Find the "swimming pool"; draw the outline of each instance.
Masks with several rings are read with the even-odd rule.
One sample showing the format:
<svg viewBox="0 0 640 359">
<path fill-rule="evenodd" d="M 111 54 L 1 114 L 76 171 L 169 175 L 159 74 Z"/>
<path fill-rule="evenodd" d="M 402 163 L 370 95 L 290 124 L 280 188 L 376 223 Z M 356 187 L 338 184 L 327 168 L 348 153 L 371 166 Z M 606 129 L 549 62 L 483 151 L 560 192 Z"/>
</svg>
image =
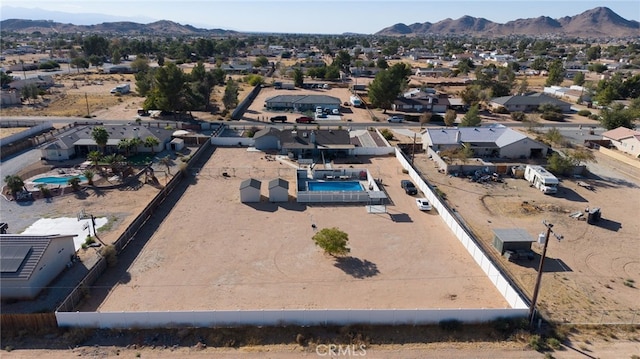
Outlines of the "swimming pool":
<svg viewBox="0 0 640 359">
<path fill-rule="evenodd" d="M 66 185 L 68 182 L 68 180 L 74 177 L 79 177 L 81 182 L 83 182 L 87 181 L 87 177 L 80 175 L 82 176 L 73 176 L 51 177 L 43 177 L 36 179 L 35 178 L 32 182 L 36 183 L 57 184 L 62 185 L 62 184 Z"/>
<path fill-rule="evenodd" d="M 307 184 L 308 191 L 364 191 L 364 189 L 360 183 L 356 181 L 332 181 L 326 182 L 309 181 Z"/>
</svg>

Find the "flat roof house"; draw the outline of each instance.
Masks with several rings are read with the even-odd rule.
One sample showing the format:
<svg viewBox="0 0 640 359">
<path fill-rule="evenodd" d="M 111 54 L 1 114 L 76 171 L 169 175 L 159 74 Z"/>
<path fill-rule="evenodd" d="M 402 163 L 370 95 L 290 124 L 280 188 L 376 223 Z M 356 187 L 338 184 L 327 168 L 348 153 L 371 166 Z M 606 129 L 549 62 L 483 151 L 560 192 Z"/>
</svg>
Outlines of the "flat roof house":
<svg viewBox="0 0 640 359">
<path fill-rule="evenodd" d="M 2 299 L 34 299 L 40 292 L 44 288 L 62 272 L 71 261 L 75 254 L 74 239 L 75 234 L 67 235 L 36 235 L 0 234 L 0 295 Z"/>
</svg>

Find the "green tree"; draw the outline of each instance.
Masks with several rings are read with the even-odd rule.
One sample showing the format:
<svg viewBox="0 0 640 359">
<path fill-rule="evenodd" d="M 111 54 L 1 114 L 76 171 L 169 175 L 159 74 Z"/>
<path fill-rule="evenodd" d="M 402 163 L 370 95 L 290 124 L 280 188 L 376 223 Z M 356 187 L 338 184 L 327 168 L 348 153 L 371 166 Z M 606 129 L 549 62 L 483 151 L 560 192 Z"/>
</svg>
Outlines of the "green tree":
<svg viewBox="0 0 640 359">
<path fill-rule="evenodd" d="M 118 150 L 123 151 L 125 154 L 125 156 L 129 156 L 129 152 L 131 148 L 131 144 L 129 139 L 123 138 L 117 143 Z"/>
<path fill-rule="evenodd" d="M 455 110 L 450 110 L 452 109 L 448 110 L 447 110 L 444 117 L 444 121 L 445 125 L 449 127 L 454 125 L 457 117 L 457 114 Z"/>
<path fill-rule="evenodd" d="M 90 151 L 87 156 L 87 159 L 93 163 L 94 168 L 98 169 L 98 164 L 102 158 L 103 157 L 101 152 L 99 151 Z"/>
<path fill-rule="evenodd" d="M 82 43 L 82 47 L 83 51 L 85 57 L 88 58 L 93 55 L 99 56 L 103 56 L 108 55 L 109 45 L 109 41 L 104 37 L 97 35 L 92 35 L 85 37 Z"/>
<path fill-rule="evenodd" d="M 559 85 L 564 81 L 565 71 L 562 63 L 559 59 L 553 62 L 549 67 L 548 76 L 545 84 L 547 86 Z"/>
<path fill-rule="evenodd" d="M 7 186 L 11 191 L 14 198 L 16 194 L 24 189 L 24 181 L 19 176 L 15 175 L 7 175 L 4 179 Z"/>
<path fill-rule="evenodd" d="M 117 49 L 115 49 L 112 51 L 111 58 L 111 62 L 116 65 L 121 63 L 122 56 L 121 52 Z"/>
<path fill-rule="evenodd" d="M 586 53 L 587 60 L 592 61 L 599 59 L 601 55 L 601 47 L 599 46 L 591 46 L 587 48 Z"/>
<path fill-rule="evenodd" d="M 603 64 L 597 63 L 593 64 L 591 64 L 587 67 L 589 71 L 595 72 L 600 74 L 607 70 L 607 66 Z"/>
<path fill-rule="evenodd" d="M 568 158 L 563 156 L 556 152 L 554 152 L 549 159 L 547 169 L 554 174 L 558 174 L 562 175 L 568 173 L 573 166 L 572 161 Z"/>
<path fill-rule="evenodd" d="M 4 87 L 6 85 L 13 81 L 13 77 L 3 71 L 0 71 L 0 85 Z"/>
<path fill-rule="evenodd" d="M 89 67 L 89 62 L 85 59 L 81 57 L 76 57 L 71 60 L 71 65 L 77 69 L 79 73 L 80 69 L 88 69 Z"/>
<path fill-rule="evenodd" d="M 141 146 L 144 145 L 144 141 L 138 137 L 134 137 L 130 139 L 129 138 L 129 142 L 130 148 L 134 149 L 134 153 L 137 154 L 138 154 L 140 145 Z"/>
<path fill-rule="evenodd" d="M 584 85 L 585 81 L 585 77 L 584 73 L 580 72 L 576 72 L 578 73 L 575 73 L 573 80 L 574 85 L 580 86 Z"/>
<path fill-rule="evenodd" d="M 258 68 L 261 67 L 265 67 L 269 64 L 269 60 L 264 56 L 258 56 L 255 61 L 254 60 L 253 66 Z"/>
<path fill-rule="evenodd" d="M 77 176 L 73 176 L 75 177 L 70 178 L 67 182 L 71 187 L 74 192 L 76 192 L 80 190 L 80 185 L 81 181 L 79 177 Z"/>
<path fill-rule="evenodd" d="M 295 68 L 297 69 L 294 69 L 293 74 L 294 86 L 299 87 L 303 87 L 304 81 L 304 76 L 302 70 L 298 69 L 300 68 Z"/>
<path fill-rule="evenodd" d="M 155 77 L 154 86 L 145 101 L 144 108 L 157 109 L 172 112 L 184 110 L 186 106 L 187 88 L 186 84 L 187 78 L 183 71 L 175 63 L 171 62 L 156 70 L 154 76 Z"/>
<path fill-rule="evenodd" d="M 227 82 L 222 100 L 225 109 L 231 110 L 237 106 L 238 102 L 239 89 L 237 83 L 231 79 Z"/>
<path fill-rule="evenodd" d="M 88 169 L 84 171 L 83 174 L 87 179 L 88 183 L 88 185 L 93 185 L 94 183 L 93 181 L 95 174 L 96 173 L 89 169 Z"/>
<path fill-rule="evenodd" d="M 524 94 L 528 92 L 528 88 L 529 84 L 526 75 L 520 82 L 517 89 L 517 93 L 520 94 Z"/>
<path fill-rule="evenodd" d="M 481 122 L 481 119 L 479 115 L 479 110 L 478 105 L 472 105 L 468 111 L 462 119 L 460 125 L 462 127 L 472 127 L 479 126 Z"/>
<path fill-rule="evenodd" d="M 156 137 L 150 136 L 149 136 L 144 139 L 144 145 L 145 147 L 149 147 L 151 150 L 152 154 L 155 154 L 155 150 L 154 147 L 158 146 L 160 142 L 159 141 Z"/>
<path fill-rule="evenodd" d="M 600 122 L 603 127 L 608 130 L 614 129 L 620 127 L 625 127 L 630 129 L 634 129 L 634 122 L 638 117 L 638 113 L 639 111 L 632 106 L 626 109 L 623 104 L 617 103 L 609 108 L 605 108 L 601 110 L 600 115 Z"/>
<path fill-rule="evenodd" d="M 107 130 L 103 127 L 94 127 L 91 133 L 92 137 L 96 143 L 99 148 L 101 149 L 101 153 L 105 154 L 104 153 L 109 138 L 109 134 Z"/>
<path fill-rule="evenodd" d="M 345 50 L 340 50 L 336 55 L 334 59 L 333 58 L 332 66 L 335 66 L 341 70 L 345 73 L 350 73 L 351 59 L 351 55 Z"/>
<path fill-rule="evenodd" d="M 22 88 L 20 92 L 22 97 L 27 99 L 29 103 L 31 103 L 31 99 L 35 100 L 37 99 L 39 94 L 39 90 L 37 86 L 34 84 L 30 84 L 23 87 Z"/>
<path fill-rule="evenodd" d="M 89 62 L 92 66 L 97 67 L 102 65 L 103 63 L 103 59 L 101 56 L 95 55 L 91 55 L 88 59 Z"/>
<path fill-rule="evenodd" d="M 575 165 L 580 165 L 587 162 L 596 162 L 596 158 L 592 151 L 588 149 L 583 147 L 579 147 L 569 152 L 569 156 L 572 161 Z"/>
<path fill-rule="evenodd" d="M 376 62 L 376 67 L 377 67 L 384 70 L 385 69 L 386 69 L 389 67 L 388 63 L 384 57 L 378 57 L 377 61 Z"/>
<path fill-rule="evenodd" d="M 545 133 L 544 138 L 551 143 L 559 146 L 563 146 L 566 142 L 566 140 L 558 128 L 554 127 L 552 127 Z"/>
<path fill-rule="evenodd" d="M 420 116 L 419 123 L 420 121 L 421 128 L 426 124 L 430 122 L 433 115 L 433 113 L 431 112 L 423 112 Z"/>
<path fill-rule="evenodd" d="M 312 238 L 316 245 L 320 247 L 326 253 L 332 256 L 343 256 L 351 252 L 347 245 L 348 243 L 348 234 L 335 227 L 332 228 L 324 228 L 315 234 Z"/>
<path fill-rule="evenodd" d="M 382 108 L 384 113 L 390 108 L 393 101 L 407 84 L 407 80 L 411 73 L 411 70 L 409 66 L 403 63 L 397 63 L 388 69 L 380 71 L 369 85 L 368 94 L 371 104 L 376 107 Z"/>
</svg>

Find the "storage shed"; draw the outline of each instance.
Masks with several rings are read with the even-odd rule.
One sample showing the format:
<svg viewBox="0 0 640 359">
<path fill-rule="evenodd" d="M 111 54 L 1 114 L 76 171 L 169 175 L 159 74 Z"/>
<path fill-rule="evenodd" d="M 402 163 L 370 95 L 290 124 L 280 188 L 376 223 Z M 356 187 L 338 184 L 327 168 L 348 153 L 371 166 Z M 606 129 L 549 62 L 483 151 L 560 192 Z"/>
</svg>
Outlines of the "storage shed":
<svg viewBox="0 0 640 359">
<path fill-rule="evenodd" d="M 166 145 L 166 149 L 172 151 L 179 151 L 183 149 L 184 147 L 184 139 L 180 138 L 174 138 Z"/>
<path fill-rule="evenodd" d="M 261 196 L 261 181 L 252 178 L 242 181 L 240 188 L 240 198 L 242 203 L 260 202 Z"/>
<path fill-rule="evenodd" d="M 289 184 L 286 180 L 279 178 L 269 181 L 269 202 L 288 202 L 289 190 Z"/>
<path fill-rule="evenodd" d="M 514 251 L 519 250 L 531 250 L 531 243 L 535 241 L 527 231 L 523 229 L 493 229 L 494 234 L 493 245 L 502 256 L 506 250 Z"/>
</svg>

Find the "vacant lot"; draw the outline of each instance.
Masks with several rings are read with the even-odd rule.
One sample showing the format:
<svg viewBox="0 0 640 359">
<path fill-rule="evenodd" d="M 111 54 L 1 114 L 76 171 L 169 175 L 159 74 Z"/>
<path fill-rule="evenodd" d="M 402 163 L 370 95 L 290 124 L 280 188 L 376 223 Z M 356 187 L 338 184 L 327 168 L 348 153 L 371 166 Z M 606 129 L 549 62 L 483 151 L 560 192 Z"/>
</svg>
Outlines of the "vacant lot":
<svg viewBox="0 0 640 359">
<path fill-rule="evenodd" d="M 457 178 L 438 173 L 434 163 L 422 154 L 415 162 L 428 180 L 445 193 L 449 202 L 462 216 L 466 222 L 481 239 L 490 254 L 496 257 L 530 297 L 533 291 L 539 259 L 514 263 L 504 260 L 491 246 L 494 228 L 524 228 L 535 238 L 547 229 L 541 222 L 546 220 L 554 225 L 553 230 L 565 238 L 560 242 L 552 236 L 548 248 L 539 300 L 540 307 L 554 320 L 581 323 L 607 323 L 614 322 L 631 323 L 640 309 L 637 299 L 639 294 L 637 284 L 640 280 L 640 252 L 638 248 L 640 228 L 637 219 L 640 208 L 640 170 L 608 158 L 596 152 L 597 163 L 587 165 L 594 174 L 583 179 L 563 178 L 559 193 L 554 196 L 545 195 L 536 189 L 530 187 L 524 179 L 506 179 L 504 183 L 479 184 L 464 178 Z M 601 207 L 603 219 L 595 225 L 569 217 L 574 213 L 583 211 L 589 207 Z M 578 185 L 579 180 L 590 184 L 596 188 L 592 191 Z M 541 246 L 533 243 L 533 249 L 541 253 Z"/>
<path fill-rule="evenodd" d="M 162 222 L 132 265 L 123 272 L 115 287 L 101 303 L 102 295 L 94 295 L 85 310 L 116 311 L 124 310 L 141 311 L 269 308 L 502 308 L 508 305 L 436 214 L 417 211 L 413 197 L 407 196 L 399 186 L 400 178 L 406 178 L 394 157 L 370 158 L 364 163 L 377 177 L 381 177 L 393 202 L 388 208 L 388 214 L 367 214 L 364 205 L 300 205 L 294 202 L 271 204 L 265 201 L 255 204 L 242 204 L 239 200 L 239 182 L 250 177 L 262 180 L 262 196 L 267 196 L 267 181 L 280 176 L 290 182 L 290 194 L 294 194 L 294 169 L 277 161 L 268 161 L 263 154 L 234 148 L 218 148 L 168 215 Z M 311 240 L 315 230 L 312 225 L 318 228 L 337 227 L 349 233 L 350 257 L 338 260 L 324 254 Z M 226 171 L 230 177 L 221 176 Z"/>
</svg>

